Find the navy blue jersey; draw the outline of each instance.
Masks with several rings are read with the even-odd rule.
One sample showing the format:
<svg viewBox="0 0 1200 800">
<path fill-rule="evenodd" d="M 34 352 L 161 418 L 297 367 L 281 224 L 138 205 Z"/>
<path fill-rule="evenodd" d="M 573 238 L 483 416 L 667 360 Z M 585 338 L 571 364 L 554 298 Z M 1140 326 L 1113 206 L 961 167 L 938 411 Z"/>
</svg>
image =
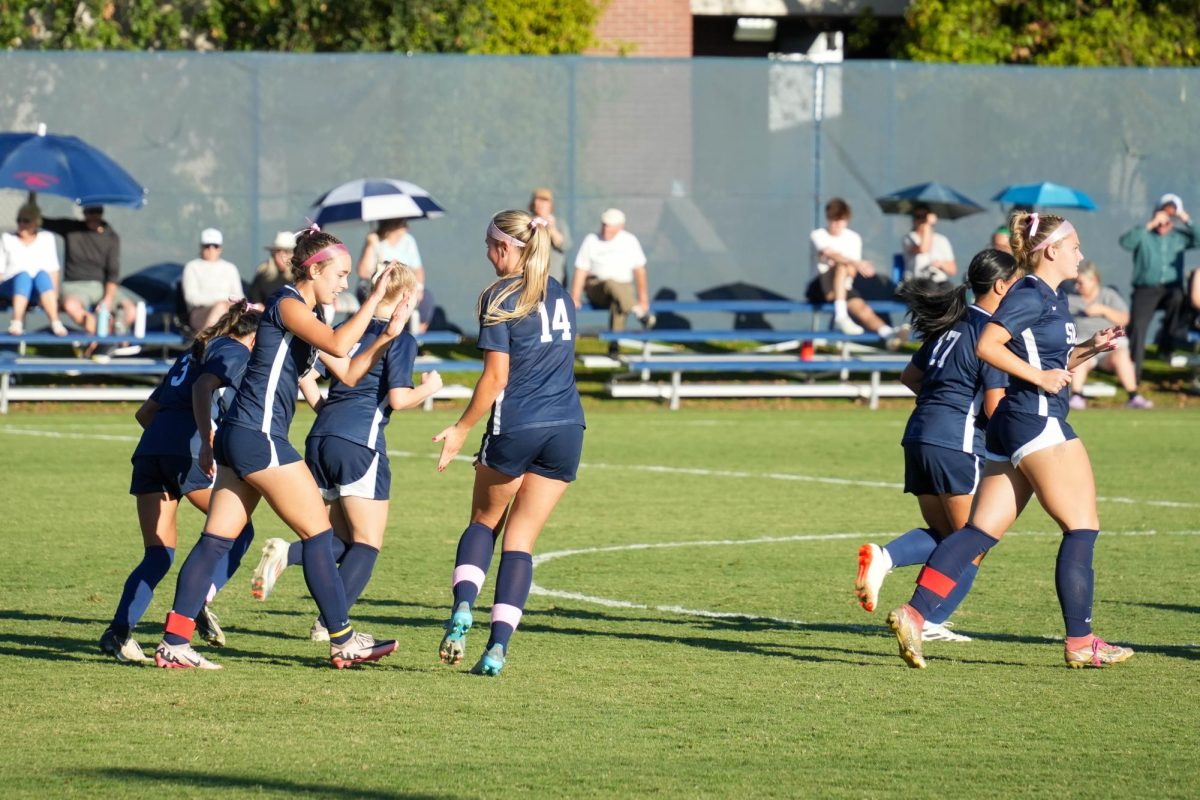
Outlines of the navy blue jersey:
<svg viewBox="0 0 1200 800">
<path fill-rule="evenodd" d="M 281 302 L 306 302 L 295 287 L 289 284 L 283 287 L 268 299 L 258 325 L 255 344 L 243 378 L 224 423 L 262 432 L 267 435 L 286 439 L 294 413 L 300 377 L 312 367 L 316 357 L 316 349 L 296 336 L 283 325 L 280 309 Z"/>
<path fill-rule="evenodd" d="M 1036 369 L 1065 369 L 1075 342 L 1075 328 L 1065 292 L 1060 288 L 1054 292 L 1042 279 L 1028 274 L 1008 292 L 991 321 L 1005 328 L 1013 336 L 1007 346 L 1009 350 Z M 1069 384 L 1055 395 L 1049 395 L 1035 385 L 1014 376 L 1010 380 L 1004 401 L 1007 411 L 1065 418 L 1068 414 Z"/>
<path fill-rule="evenodd" d="M 417 342 L 409 333 L 405 332 L 391 341 L 383 354 L 370 371 L 353 387 L 349 387 L 334 378 L 325 401 L 308 436 L 335 436 L 386 453 L 384 431 L 392 411 L 388 398 L 389 390 L 395 388 L 411 388 L 413 384 L 412 368 L 417 354 Z M 351 351 L 351 357 L 360 350 L 369 347 L 387 327 L 389 320 L 376 318 L 371 320 L 364 335 Z"/>
<path fill-rule="evenodd" d="M 479 349 L 508 353 L 510 358 L 508 384 L 494 402 L 487 430 L 494 435 L 532 428 L 569 424 L 584 425 L 584 417 L 574 375 L 574 344 L 576 310 L 571 297 L 552 276 L 548 281 L 545 300 L 526 318 L 487 325 L 482 321 L 490 300 L 508 281 L 499 281 L 486 291 L 482 300 L 478 345 Z M 510 310 L 515 307 L 519 292 L 505 299 L 500 307 Z"/>
<path fill-rule="evenodd" d="M 1006 387 L 1009 376 L 979 360 L 975 351 L 979 336 L 992 315 L 975 305 L 970 305 L 965 317 L 937 339 L 924 342 L 912 359 L 912 364 L 923 372 L 923 376 L 915 408 L 908 421 L 902 443 L 926 443 L 983 456 L 985 452 L 985 428 L 981 414 L 985 390 Z"/>
<path fill-rule="evenodd" d="M 149 397 L 159 404 L 159 408 L 143 433 L 133 455 L 170 455 L 199 457 L 199 440 L 192 406 L 192 388 L 200 375 L 211 374 L 219 377 L 221 389 L 213 397 L 212 420 L 219 421 L 228 409 L 234 389 L 241 379 L 249 359 L 250 349 L 233 338 L 219 337 L 208 342 L 202 363 L 198 367 L 189 350 L 179 357 Z"/>
</svg>

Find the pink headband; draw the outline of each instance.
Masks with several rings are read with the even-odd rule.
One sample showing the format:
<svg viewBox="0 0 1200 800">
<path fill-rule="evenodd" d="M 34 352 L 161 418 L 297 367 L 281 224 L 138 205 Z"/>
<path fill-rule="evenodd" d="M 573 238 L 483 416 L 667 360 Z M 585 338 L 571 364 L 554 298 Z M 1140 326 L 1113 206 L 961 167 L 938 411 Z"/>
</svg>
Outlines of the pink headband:
<svg viewBox="0 0 1200 800">
<path fill-rule="evenodd" d="M 230 297 L 228 302 L 232 305 L 241 304 L 245 305 L 245 310 L 261 312 L 265 311 L 264 305 L 257 303 L 251 303 L 245 298 L 240 298 Z"/>
<path fill-rule="evenodd" d="M 527 244 L 499 229 L 493 220 L 489 224 L 487 232 L 487 237 L 499 242 L 504 242 L 512 246 L 519 248 L 524 248 Z M 533 217 L 527 226 L 531 229 L 548 226 L 548 221 L 540 217 Z"/>
<path fill-rule="evenodd" d="M 1029 252 L 1036 252 L 1066 238 L 1075 232 L 1073 225 L 1068 221 L 1064 220 L 1055 230 L 1040 243 Z M 1037 227 L 1036 220 L 1031 226 L 1030 238 L 1032 238 Z M 1034 213 L 1033 217 L 1038 216 Z"/>
<path fill-rule="evenodd" d="M 347 253 L 349 252 L 345 245 L 341 243 L 335 243 L 327 246 L 321 250 L 315 253 L 302 262 L 300 266 L 308 266 L 334 257 L 340 253 Z"/>
</svg>

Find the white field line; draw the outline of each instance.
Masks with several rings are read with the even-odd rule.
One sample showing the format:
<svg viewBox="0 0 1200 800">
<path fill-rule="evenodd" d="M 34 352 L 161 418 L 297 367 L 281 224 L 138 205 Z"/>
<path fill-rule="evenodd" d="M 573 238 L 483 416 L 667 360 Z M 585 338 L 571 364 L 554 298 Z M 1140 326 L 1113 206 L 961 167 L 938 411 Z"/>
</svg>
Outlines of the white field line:
<svg viewBox="0 0 1200 800">
<path fill-rule="evenodd" d="M 793 473 L 711 469 L 637 464 L 614 464 L 582 462 L 580 469 L 611 470 L 657 474 L 743 479 L 760 479 L 794 482 L 804 482 L 854 487 L 898 490 L 903 488 L 903 483 L 817 476 Z M 0 426 L 0 433 L 6 433 L 54 438 L 136 442 L 138 437 L 101 434 L 84 434 Z M 1125 497 L 1098 496 L 1097 501 L 1128 505 L 1142 505 L 1172 508 L 1200 508 L 1200 503 L 1171 500 L 1149 500 Z M 388 455 L 392 457 L 438 459 L 437 452 L 425 453 L 388 449 Z M 474 459 L 470 456 L 459 455 L 455 460 L 469 462 Z"/>
</svg>

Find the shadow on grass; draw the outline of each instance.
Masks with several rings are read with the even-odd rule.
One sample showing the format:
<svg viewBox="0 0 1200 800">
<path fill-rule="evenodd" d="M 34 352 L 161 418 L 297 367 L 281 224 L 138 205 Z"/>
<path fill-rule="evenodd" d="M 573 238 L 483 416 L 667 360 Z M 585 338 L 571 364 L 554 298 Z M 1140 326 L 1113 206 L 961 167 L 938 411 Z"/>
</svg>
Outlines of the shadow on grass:
<svg viewBox="0 0 1200 800">
<path fill-rule="evenodd" d="M 27 622 L 59 622 L 69 624 L 107 626 L 112 618 L 86 618 L 52 614 L 33 613 L 13 610 L 0 610 L 0 620 L 11 620 Z"/>
<path fill-rule="evenodd" d="M 250 792 L 269 791 L 318 798 L 330 798 L 334 800 L 343 800 L 347 797 L 364 798 L 368 800 L 436 800 L 453 796 L 422 793 L 397 792 L 380 790 L 349 789 L 343 784 L 323 784 L 214 774 L 210 771 L 198 772 L 147 769 L 143 768 L 108 768 L 76 772 L 81 776 L 102 778 L 108 780 L 129 782 L 143 781 L 149 784 L 163 784 L 183 786 L 190 790 L 201 788 Z"/>
<path fill-rule="evenodd" d="M 1200 606 L 1149 602 L 1115 601 L 1109 601 L 1117 604 L 1166 611 L 1193 614 L 1200 614 Z"/>
</svg>

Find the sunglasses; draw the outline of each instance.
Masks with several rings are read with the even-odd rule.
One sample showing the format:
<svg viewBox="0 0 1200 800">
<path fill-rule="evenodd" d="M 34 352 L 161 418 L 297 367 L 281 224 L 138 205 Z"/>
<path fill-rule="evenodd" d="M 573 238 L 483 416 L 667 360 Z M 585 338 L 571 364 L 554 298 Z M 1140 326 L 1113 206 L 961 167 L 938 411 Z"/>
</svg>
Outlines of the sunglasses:
<svg viewBox="0 0 1200 800">
<path fill-rule="evenodd" d="M 222 245 L 212 244 L 203 244 L 201 249 L 220 248 L 221 246 Z"/>
<path fill-rule="evenodd" d="M 16 220 L 18 224 L 28 224 L 33 222 L 36 220 L 26 217 L 18 217 Z"/>
</svg>

